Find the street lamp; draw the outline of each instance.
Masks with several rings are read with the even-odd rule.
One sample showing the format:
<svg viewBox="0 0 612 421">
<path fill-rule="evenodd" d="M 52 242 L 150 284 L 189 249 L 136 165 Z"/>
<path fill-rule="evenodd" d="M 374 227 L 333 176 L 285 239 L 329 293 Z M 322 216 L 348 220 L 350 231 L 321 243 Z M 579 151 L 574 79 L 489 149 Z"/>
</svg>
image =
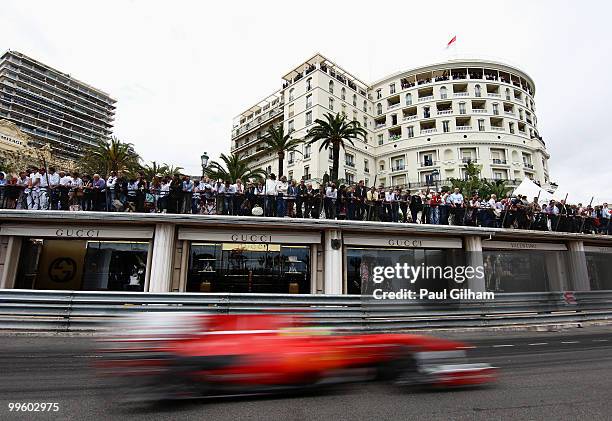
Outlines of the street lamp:
<svg viewBox="0 0 612 421">
<path fill-rule="evenodd" d="M 431 173 L 432 180 L 434 181 L 434 185 L 436 193 L 438 190 L 438 186 L 437 188 L 439 174 L 440 174 L 438 170 L 436 169 L 434 169 Z"/>
<path fill-rule="evenodd" d="M 204 176 L 205 174 L 205 169 L 206 169 L 208 165 L 209 157 L 205 151 L 201 156 L 202 175 Z"/>
</svg>

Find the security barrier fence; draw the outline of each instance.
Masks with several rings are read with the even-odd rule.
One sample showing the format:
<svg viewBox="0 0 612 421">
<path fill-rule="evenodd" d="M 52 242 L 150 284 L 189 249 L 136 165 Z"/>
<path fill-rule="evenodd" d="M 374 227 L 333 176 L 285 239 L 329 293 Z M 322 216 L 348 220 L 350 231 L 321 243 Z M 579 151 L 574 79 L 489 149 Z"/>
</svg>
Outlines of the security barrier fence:
<svg viewBox="0 0 612 421">
<path fill-rule="evenodd" d="M 63 332 L 103 330 L 113 319 L 138 312 L 161 312 L 182 311 L 209 314 L 244 314 L 261 312 L 300 315 L 310 322 L 336 328 L 370 331 L 387 331 L 409 329 L 470 328 L 571 323 L 612 320 L 612 291 L 521 293 L 497 293 L 494 300 L 402 301 L 401 303 L 388 301 L 371 303 L 358 295 L 253 294 L 210 293 L 204 294 L 166 293 L 162 294 L 146 293 L 12 290 L 1 290 L 0 295 L 0 331 L 36 331 Z"/>
</svg>

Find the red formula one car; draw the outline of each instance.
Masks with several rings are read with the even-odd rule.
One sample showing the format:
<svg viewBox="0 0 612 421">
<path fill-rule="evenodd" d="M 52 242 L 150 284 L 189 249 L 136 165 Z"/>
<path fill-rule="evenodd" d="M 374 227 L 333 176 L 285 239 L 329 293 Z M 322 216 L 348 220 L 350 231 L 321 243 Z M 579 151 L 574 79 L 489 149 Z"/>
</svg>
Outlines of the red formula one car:
<svg viewBox="0 0 612 421">
<path fill-rule="evenodd" d="M 399 385 L 449 387 L 479 385 L 495 381 L 495 368 L 487 364 L 471 364 L 466 361 L 466 349 L 471 348 L 463 343 L 412 334 L 372 334 L 337 332 L 330 329 L 309 326 L 301 318 L 285 315 L 252 314 L 242 315 L 203 315 L 184 313 L 144 313 L 124 320 L 116 336 L 103 341 L 103 352 L 105 356 L 99 366 L 103 374 L 123 380 L 129 395 L 138 400 L 175 399 L 179 398 L 269 393 L 314 387 L 336 383 L 383 379 L 390 380 Z"/>
</svg>

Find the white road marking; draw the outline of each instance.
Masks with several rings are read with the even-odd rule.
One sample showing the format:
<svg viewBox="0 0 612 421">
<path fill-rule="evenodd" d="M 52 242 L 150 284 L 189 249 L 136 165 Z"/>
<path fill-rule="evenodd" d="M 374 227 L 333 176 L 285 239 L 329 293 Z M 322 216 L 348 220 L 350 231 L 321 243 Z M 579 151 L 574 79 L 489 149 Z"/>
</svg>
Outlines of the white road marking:
<svg viewBox="0 0 612 421">
<path fill-rule="evenodd" d="M 516 345 L 510 344 L 502 344 L 498 345 L 494 345 L 491 347 L 513 347 Z"/>
<path fill-rule="evenodd" d="M 595 342 L 607 342 L 610 340 L 606 339 L 596 339 L 591 341 Z"/>
<path fill-rule="evenodd" d="M 563 341 L 560 343 L 565 344 L 575 344 L 580 342 L 578 341 Z"/>
<path fill-rule="evenodd" d="M 549 343 L 529 343 L 528 346 L 537 346 L 546 345 Z"/>
</svg>

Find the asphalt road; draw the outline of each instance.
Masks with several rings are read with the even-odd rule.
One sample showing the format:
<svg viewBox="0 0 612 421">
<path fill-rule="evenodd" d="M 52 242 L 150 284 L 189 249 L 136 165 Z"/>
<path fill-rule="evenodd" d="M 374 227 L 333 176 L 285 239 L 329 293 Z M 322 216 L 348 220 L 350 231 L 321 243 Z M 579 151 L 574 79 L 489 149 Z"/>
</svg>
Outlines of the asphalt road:
<svg viewBox="0 0 612 421">
<path fill-rule="evenodd" d="M 479 347 L 471 352 L 476 361 L 488 362 L 501 368 L 501 379 L 495 387 L 465 390 L 410 392 L 382 384 L 357 384 L 315 394 L 281 397 L 230 399 L 211 401 L 194 401 L 166 406 L 149 406 L 119 405 L 113 401 L 113 393 L 95 377 L 89 367 L 97 358 L 89 337 L 44 337 L 0 335 L 0 419 L 61 419 L 72 420 L 141 419 L 149 421 L 161 419 L 202 420 L 232 420 L 253 419 L 276 420 L 404 420 L 415 419 L 438 420 L 495 420 L 499 419 L 530 420 L 612 420 L 612 327 L 597 327 L 554 332 L 538 332 L 442 333 L 437 336 L 468 340 Z M 58 402 L 59 411 L 48 413 L 11 413 L 8 409 L 8 402 Z"/>
</svg>

